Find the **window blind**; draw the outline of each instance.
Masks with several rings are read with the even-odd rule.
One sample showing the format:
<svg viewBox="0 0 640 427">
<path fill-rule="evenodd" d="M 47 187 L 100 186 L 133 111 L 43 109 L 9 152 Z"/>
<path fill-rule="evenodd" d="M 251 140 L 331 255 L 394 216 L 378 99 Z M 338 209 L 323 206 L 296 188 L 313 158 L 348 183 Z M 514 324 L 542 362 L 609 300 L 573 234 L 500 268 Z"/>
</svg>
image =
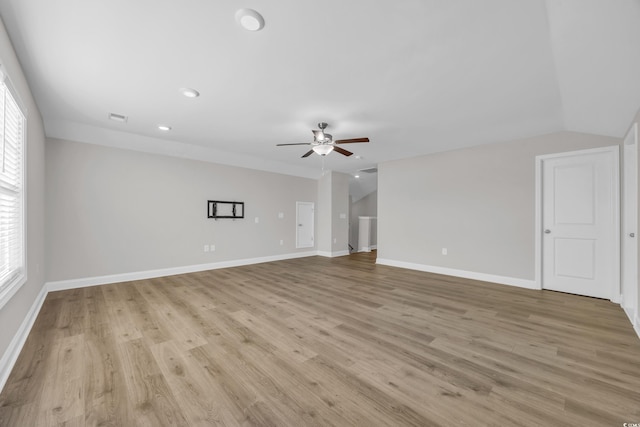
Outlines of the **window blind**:
<svg viewBox="0 0 640 427">
<path fill-rule="evenodd" d="M 5 302 L 3 296 L 9 293 L 12 287 L 19 285 L 25 275 L 24 213 L 24 163 L 25 117 L 12 94 L 4 82 L 0 82 L 0 306 Z"/>
</svg>

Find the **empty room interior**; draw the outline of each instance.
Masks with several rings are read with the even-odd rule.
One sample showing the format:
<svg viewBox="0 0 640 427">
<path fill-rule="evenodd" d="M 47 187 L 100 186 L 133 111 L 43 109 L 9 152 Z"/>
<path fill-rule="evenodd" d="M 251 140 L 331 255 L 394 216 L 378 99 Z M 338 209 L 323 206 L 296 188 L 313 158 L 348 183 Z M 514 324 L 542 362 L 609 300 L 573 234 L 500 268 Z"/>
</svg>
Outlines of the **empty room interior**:
<svg viewBox="0 0 640 427">
<path fill-rule="evenodd" d="M 639 153 L 640 91 L 640 0 L 276 1 L 89 1 L 0 0 L 0 426 L 450 426 L 454 425 L 593 426 L 640 425 Z"/>
</svg>

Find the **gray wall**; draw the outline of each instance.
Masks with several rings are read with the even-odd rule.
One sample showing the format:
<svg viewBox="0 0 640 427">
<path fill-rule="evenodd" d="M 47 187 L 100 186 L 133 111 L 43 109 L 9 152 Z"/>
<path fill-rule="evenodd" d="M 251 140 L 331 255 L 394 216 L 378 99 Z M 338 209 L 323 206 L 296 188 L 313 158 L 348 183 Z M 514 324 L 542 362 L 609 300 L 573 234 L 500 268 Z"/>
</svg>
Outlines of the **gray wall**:
<svg viewBox="0 0 640 427">
<path fill-rule="evenodd" d="M 327 172 L 317 181 L 318 191 L 318 202 L 315 207 L 315 219 L 318 226 L 315 233 L 315 240 L 318 251 L 327 254 L 331 252 L 332 242 L 332 208 L 331 204 L 332 200 L 332 172 Z"/>
<path fill-rule="evenodd" d="M 46 217 L 47 281 L 56 281 L 196 265 L 309 251 L 310 248 L 295 250 L 296 214 L 296 201 L 317 201 L 317 184 L 315 180 L 190 160 L 61 140 L 49 139 L 47 143 L 46 170 Z M 206 203 L 207 199 L 245 202 L 245 218 L 236 220 L 226 219 L 206 219 Z M 204 244 L 216 246 L 215 252 L 203 252 Z M 284 213 L 284 219 L 277 218 L 280 212 Z"/>
<path fill-rule="evenodd" d="M 44 284 L 44 211 L 45 139 L 42 119 L 30 91 L 3 24 L 0 22 L 0 62 L 9 78 L 12 85 L 28 110 L 27 123 L 26 167 L 27 215 L 26 231 L 27 235 L 27 281 L 13 297 L 0 311 L 0 360 L 7 352 L 9 345 L 36 299 Z"/>
<path fill-rule="evenodd" d="M 349 214 L 349 182 L 350 176 L 343 173 L 332 172 L 332 216 L 333 220 L 332 229 L 332 253 L 337 254 L 341 254 L 348 253 Z"/>
<path fill-rule="evenodd" d="M 514 278 L 534 280 L 535 156 L 545 154 L 620 144 L 620 139 L 567 132 L 560 132 L 523 140 L 458 150 L 380 164 L 378 182 L 378 258 L 408 263 L 447 268 Z M 448 255 L 442 255 L 441 248 L 448 248 Z"/>
<path fill-rule="evenodd" d="M 318 205 L 316 209 L 316 218 L 318 225 L 316 233 L 316 239 L 318 250 L 322 255 L 329 256 L 336 254 L 340 254 L 348 249 L 349 175 L 332 171 L 324 174 L 318 181 Z M 344 214 L 344 218 L 340 217 Z"/>
</svg>

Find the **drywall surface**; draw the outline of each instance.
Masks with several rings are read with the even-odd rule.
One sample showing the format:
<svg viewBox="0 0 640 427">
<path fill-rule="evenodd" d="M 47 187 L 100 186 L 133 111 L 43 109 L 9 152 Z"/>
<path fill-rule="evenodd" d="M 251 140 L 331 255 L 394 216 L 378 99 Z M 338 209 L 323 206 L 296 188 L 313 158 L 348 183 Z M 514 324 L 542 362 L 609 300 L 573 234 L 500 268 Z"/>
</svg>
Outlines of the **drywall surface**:
<svg viewBox="0 0 640 427">
<path fill-rule="evenodd" d="M 332 245 L 332 193 L 332 173 L 328 172 L 323 174 L 317 182 L 318 187 L 317 196 L 318 202 L 315 208 L 315 218 L 318 225 L 315 235 L 316 244 L 319 252 L 325 254 L 330 254 Z"/>
<path fill-rule="evenodd" d="M 0 62 L 3 71 L 7 76 L 9 85 L 13 87 L 17 96 L 27 111 L 26 174 L 26 252 L 27 281 L 0 310 L 0 360 L 4 361 L 6 356 L 20 348 L 9 348 L 35 302 L 44 285 L 44 276 L 45 256 L 44 249 L 45 153 L 45 142 L 43 122 L 3 24 L 0 21 Z M 0 383 L 4 374 L 3 370 L 5 366 L 0 366 Z"/>
<path fill-rule="evenodd" d="M 316 239 L 319 253 L 325 256 L 343 255 L 348 254 L 348 242 L 349 224 L 348 220 L 349 206 L 349 175 L 332 171 L 324 174 L 318 181 L 318 204 L 316 210 L 318 225 L 318 231 L 316 234 Z"/>
<path fill-rule="evenodd" d="M 47 282 L 205 264 L 242 259 L 259 258 L 310 250 L 295 248 L 296 218 L 296 201 L 317 202 L 317 184 L 315 180 L 235 167 L 48 138 L 46 150 Z M 207 200 L 244 201 L 245 219 L 207 219 Z"/>
<path fill-rule="evenodd" d="M 349 182 L 350 176 L 344 173 L 332 172 L 332 189 L 331 193 L 332 199 L 332 243 L 331 250 L 333 255 L 341 255 L 348 254 L 349 220 Z"/>
<path fill-rule="evenodd" d="M 640 282 L 637 282 L 637 287 L 636 296 L 637 298 L 636 311 L 635 313 L 636 317 L 633 321 L 634 327 L 640 338 Z M 640 109 L 636 115 L 630 127 L 633 126 L 633 123 L 637 123 L 640 129 Z M 637 185 L 638 193 L 637 200 L 640 201 L 640 173 L 639 171 Z M 638 167 L 640 168 L 640 148 L 637 148 L 637 156 L 638 154 L 637 163 Z M 638 237 L 640 229 L 640 214 L 639 216 L 639 222 L 637 227 L 634 234 Z M 637 253 L 640 254 L 640 239 L 637 239 L 638 251 Z M 640 261 L 638 267 L 639 269 L 637 277 L 640 278 Z"/>
<path fill-rule="evenodd" d="M 527 139 L 446 152 L 414 158 L 383 163 L 379 165 L 378 189 L 378 258 L 400 262 L 453 269 L 506 277 L 534 280 L 535 157 L 539 155 L 620 144 L 620 140 L 615 138 L 568 132 L 560 132 Z M 443 255 L 442 248 L 447 248 L 447 255 Z"/>
</svg>

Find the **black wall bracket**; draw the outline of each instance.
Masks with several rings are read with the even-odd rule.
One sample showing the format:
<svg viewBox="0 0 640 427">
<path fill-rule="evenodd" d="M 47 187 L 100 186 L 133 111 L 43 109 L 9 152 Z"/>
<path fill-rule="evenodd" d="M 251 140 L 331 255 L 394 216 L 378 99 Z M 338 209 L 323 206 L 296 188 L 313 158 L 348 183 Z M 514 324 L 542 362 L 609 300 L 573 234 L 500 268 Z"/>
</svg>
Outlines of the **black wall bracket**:
<svg viewBox="0 0 640 427">
<path fill-rule="evenodd" d="M 244 202 L 226 201 L 208 200 L 207 205 L 207 217 L 217 219 L 237 219 L 244 218 Z"/>
</svg>

